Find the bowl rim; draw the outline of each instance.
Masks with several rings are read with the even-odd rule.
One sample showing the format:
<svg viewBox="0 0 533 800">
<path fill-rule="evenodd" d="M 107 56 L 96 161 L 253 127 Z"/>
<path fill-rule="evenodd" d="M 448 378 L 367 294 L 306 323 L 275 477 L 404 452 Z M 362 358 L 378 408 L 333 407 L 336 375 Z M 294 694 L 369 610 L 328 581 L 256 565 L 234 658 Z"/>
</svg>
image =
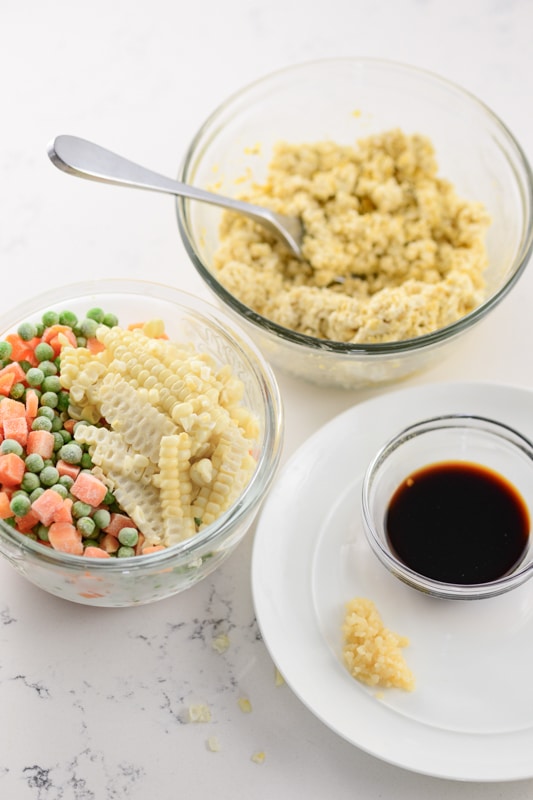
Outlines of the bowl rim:
<svg viewBox="0 0 533 800">
<path fill-rule="evenodd" d="M 214 546 L 244 514 L 258 507 L 275 476 L 281 457 L 284 426 L 284 412 L 280 390 L 272 368 L 252 339 L 222 310 L 200 297 L 160 282 L 135 279 L 107 278 L 99 280 L 70 283 L 45 291 L 13 307 L 0 320 L 0 337 L 18 322 L 44 310 L 46 306 L 105 294 L 130 295 L 155 298 L 178 305 L 205 319 L 235 347 L 250 367 L 261 389 L 265 414 L 265 442 L 252 477 L 234 504 L 212 523 L 192 537 L 153 553 L 116 559 L 99 559 L 65 553 L 45 547 L 9 526 L 0 519 L 0 538 L 16 548 L 14 553 L 2 553 L 9 559 L 20 560 L 20 552 L 27 551 L 40 561 L 61 567 L 79 567 L 96 572 L 101 570 L 107 573 L 132 573 L 155 567 L 165 567 L 169 561 L 183 560 L 204 555 L 200 550 Z M 261 480 L 261 493 L 256 489 Z"/>
<path fill-rule="evenodd" d="M 393 575 L 414 588 L 433 597 L 445 599 L 472 600 L 492 597 L 514 589 L 533 577 L 533 558 L 523 566 L 519 565 L 510 573 L 488 582 L 473 584 L 459 584 L 433 579 L 413 570 L 396 557 L 389 548 L 383 545 L 377 533 L 369 505 L 369 492 L 375 473 L 390 454 L 405 442 L 416 436 L 444 428 L 470 428 L 470 423 L 474 423 L 475 429 L 501 438 L 524 453 L 533 464 L 533 441 L 507 423 L 481 415 L 465 413 L 452 413 L 425 418 L 409 425 L 387 440 L 375 454 L 365 470 L 360 493 L 361 503 L 361 513 L 365 537 L 372 550 L 381 562 Z M 533 517 L 530 521 L 529 538 L 533 536 Z M 438 458 L 433 461 L 429 458 L 428 463 L 438 463 Z"/>
<path fill-rule="evenodd" d="M 216 127 L 217 119 L 236 102 L 263 85 L 300 71 L 322 65 L 347 64 L 353 66 L 387 68 L 431 81 L 455 93 L 472 104 L 498 128 L 513 151 L 525 174 L 525 192 L 521 192 L 524 214 L 524 222 L 520 247 L 514 262 L 513 271 L 502 286 L 467 314 L 450 324 L 417 337 L 383 343 L 360 343 L 340 342 L 299 333 L 276 323 L 247 306 L 228 291 L 202 261 L 190 235 L 190 201 L 183 197 L 176 197 L 175 208 L 180 236 L 188 255 L 196 269 L 212 292 L 237 315 L 262 331 L 266 330 L 285 342 L 306 347 L 313 351 L 368 357 L 385 356 L 413 352 L 453 339 L 477 323 L 509 293 L 524 272 L 533 251 L 533 171 L 525 152 L 511 130 L 490 107 L 470 91 L 434 72 L 417 66 L 388 59 L 369 57 L 332 57 L 299 62 L 271 72 L 241 87 L 215 108 L 198 129 L 182 159 L 177 176 L 179 181 L 190 183 L 188 172 L 204 136 L 212 127 Z"/>
</svg>

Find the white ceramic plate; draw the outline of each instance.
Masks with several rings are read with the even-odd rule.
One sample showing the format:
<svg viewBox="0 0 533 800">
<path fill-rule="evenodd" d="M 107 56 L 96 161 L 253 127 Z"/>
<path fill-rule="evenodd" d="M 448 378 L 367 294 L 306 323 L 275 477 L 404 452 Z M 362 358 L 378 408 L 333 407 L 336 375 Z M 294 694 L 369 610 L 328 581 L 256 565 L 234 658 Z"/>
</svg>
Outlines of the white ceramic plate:
<svg viewBox="0 0 533 800">
<path fill-rule="evenodd" d="M 360 519 L 360 493 L 363 471 L 378 447 L 407 424 L 441 413 L 473 413 L 504 421 L 533 439 L 533 392 L 520 388 L 484 383 L 431 384 L 392 392 L 349 409 L 314 434 L 285 465 L 264 506 L 255 536 L 252 569 L 254 600 L 258 622 L 268 649 L 290 687 L 317 717 L 347 741 L 386 761 L 411 770 L 443 778 L 478 781 L 503 781 L 533 777 L 533 581 L 500 597 L 467 602 L 432 599 L 408 587 L 387 572 L 367 546 Z M 395 689 L 379 692 L 355 681 L 342 664 L 342 625 L 345 603 L 354 596 L 367 596 L 375 602 L 387 627 L 409 638 L 410 644 L 403 653 L 418 682 L 412 694 Z"/>
</svg>

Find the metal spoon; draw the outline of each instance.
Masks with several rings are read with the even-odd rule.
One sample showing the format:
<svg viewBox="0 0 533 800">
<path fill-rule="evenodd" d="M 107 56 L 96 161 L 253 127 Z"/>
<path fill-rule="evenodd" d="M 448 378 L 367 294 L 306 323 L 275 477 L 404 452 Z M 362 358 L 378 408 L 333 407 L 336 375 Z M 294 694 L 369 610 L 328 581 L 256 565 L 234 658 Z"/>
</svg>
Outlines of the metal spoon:
<svg viewBox="0 0 533 800">
<path fill-rule="evenodd" d="M 132 162 L 85 139 L 68 135 L 59 135 L 48 148 L 48 154 L 53 164 L 62 171 L 84 178 L 102 182 L 167 193 L 205 202 L 222 207 L 248 216 L 274 234 L 286 245 L 295 256 L 302 258 L 301 248 L 303 227 L 299 218 L 276 213 L 266 208 L 197 188 L 166 177 Z"/>
</svg>

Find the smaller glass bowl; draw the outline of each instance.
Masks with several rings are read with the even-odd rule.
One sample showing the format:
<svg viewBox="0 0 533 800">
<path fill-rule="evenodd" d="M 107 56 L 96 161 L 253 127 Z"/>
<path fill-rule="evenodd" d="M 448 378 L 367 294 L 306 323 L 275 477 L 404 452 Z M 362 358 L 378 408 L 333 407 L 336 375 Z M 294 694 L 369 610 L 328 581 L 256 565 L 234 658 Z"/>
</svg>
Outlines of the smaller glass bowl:
<svg viewBox="0 0 533 800">
<path fill-rule="evenodd" d="M 382 447 L 367 468 L 362 485 L 362 510 L 363 524 L 367 540 L 376 556 L 391 573 L 409 586 L 435 597 L 453 599 L 480 599 L 504 593 L 520 585 L 533 575 L 533 539 L 530 528 L 526 528 L 527 538 L 523 552 L 514 565 L 504 575 L 478 583 L 449 582 L 424 575 L 408 566 L 398 555 L 390 540 L 388 526 L 391 501 L 407 479 L 415 473 L 445 464 L 458 469 L 473 467 L 500 479 L 520 498 L 526 526 L 531 522 L 533 511 L 533 444 L 506 424 L 478 416 L 454 414 L 427 419 L 405 428 Z M 454 512 L 457 521 L 465 511 L 464 498 Z M 447 507 L 457 501 L 457 496 L 448 495 L 445 500 Z M 428 516 L 428 534 L 431 534 L 431 519 L 435 520 L 435 516 Z M 460 563 L 461 555 L 456 559 Z"/>
</svg>

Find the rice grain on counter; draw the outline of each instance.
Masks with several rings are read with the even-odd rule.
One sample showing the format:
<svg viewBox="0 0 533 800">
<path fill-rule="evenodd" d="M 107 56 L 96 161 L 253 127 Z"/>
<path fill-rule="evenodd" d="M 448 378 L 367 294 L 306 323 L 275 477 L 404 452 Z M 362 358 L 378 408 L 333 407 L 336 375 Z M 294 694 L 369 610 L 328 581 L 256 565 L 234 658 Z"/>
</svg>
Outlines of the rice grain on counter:
<svg viewBox="0 0 533 800">
<path fill-rule="evenodd" d="M 308 144 L 277 143 L 264 185 L 253 184 L 242 198 L 287 214 L 300 215 L 304 223 L 303 263 L 287 252 L 283 246 L 245 216 L 225 213 L 220 227 L 220 245 L 214 257 L 215 274 L 227 290 L 261 315 L 297 332 L 325 339 L 356 343 L 375 343 L 413 338 L 450 324 L 479 305 L 485 295 L 483 274 L 488 262 L 483 238 L 490 221 L 482 204 L 461 199 L 450 182 L 438 176 L 438 167 L 431 139 L 418 134 L 408 135 L 397 129 L 359 140 L 353 147 L 327 142 Z"/>
</svg>

